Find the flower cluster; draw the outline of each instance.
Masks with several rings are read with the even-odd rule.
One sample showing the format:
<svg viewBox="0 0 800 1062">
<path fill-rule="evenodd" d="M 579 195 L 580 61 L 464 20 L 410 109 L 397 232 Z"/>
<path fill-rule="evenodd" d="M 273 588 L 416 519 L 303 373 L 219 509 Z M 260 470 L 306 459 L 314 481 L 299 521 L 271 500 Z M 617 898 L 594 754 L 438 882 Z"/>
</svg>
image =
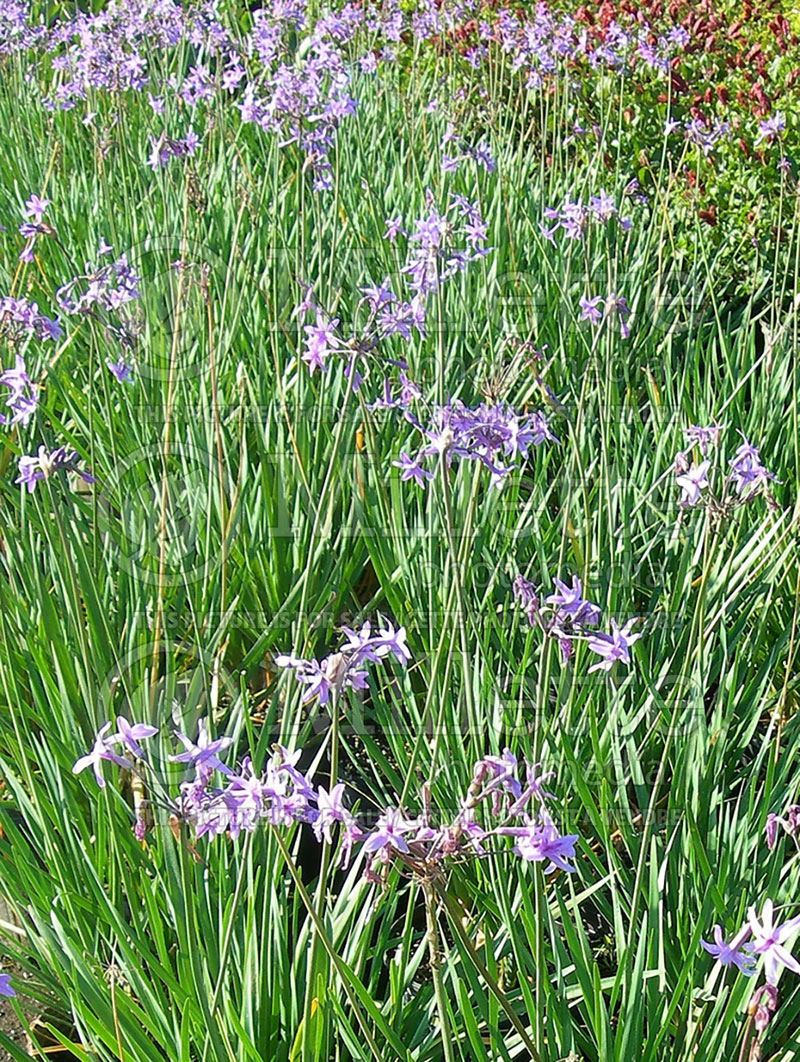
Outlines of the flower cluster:
<svg viewBox="0 0 800 1062">
<path fill-rule="evenodd" d="M 575 844 L 579 835 L 560 835 L 547 806 L 547 799 L 554 798 L 542 788 L 551 775 L 540 773 L 540 765 L 526 761 L 521 765 L 507 747 L 501 756 L 487 756 L 475 763 L 470 784 L 453 818 L 434 824 L 428 788 L 423 788 L 420 814 L 414 819 L 406 818 L 399 808 L 387 807 L 363 842 L 365 851 L 376 855 L 382 865 L 396 859 L 408 869 L 419 874 L 426 874 L 445 858 L 485 857 L 490 854 L 490 843 L 504 837 L 513 839 L 513 853 L 526 862 L 543 862 L 546 874 L 556 871 L 574 872 Z M 479 807 L 483 810 L 482 820 L 475 816 Z M 524 776 L 520 777 L 520 767 L 524 767 Z"/>
<path fill-rule="evenodd" d="M 580 201 L 572 201 L 567 198 L 560 208 L 546 207 L 543 212 L 544 219 L 540 224 L 540 230 L 546 239 L 555 244 L 555 235 L 561 229 L 568 240 L 581 240 L 591 222 L 607 226 L 614 217 L 623 231 L 628 231 L 632 226 L 632 219 L 621 216 L 613 200 L 604 190 L 600 190 L 599 195 L 590 197 L 587 205 Z"/>
<path fill-rule="evenodd" d="M 401 218 L 388 219 L 385 237 L 393 242 L 401 234 L 406 237 L 409 247 L 406 263 L 400 270 L 409 298 L 400 297 L 386 277 L 380 284 L 371 284 L 360 289 L 361 297 L 356 308 L 356 326 L 351 337 L 346 340 L 340 333 L 340 320 L 325 312 L 314 300 L 311 286 L 306 286 L 304 297 L 295 308 L 293 316 L 302 318 L 313 313 L 314 321 L 304 325 L 304 347 L 300 356 L 311 372 L 327 370 L 327 359 L 334 354 L 347 360 L 347 372 L 356 391 L 363 379 L 358 367 L 364 369 L 369 359 L 376 359 L 380 344 L 396 334 L 408 343 L 414 330 L 420 337 L 425 337 L 426 301 L 450 277 L 464 270 L 469 263 L 489 253 L 490 249 L 486 246 L 487 228 L 477 205 L 459 195 L 452 196 L 448 209 L 442 214 L 434 208 L 432 195 L 428 190 L 426 197 L 428 213 L 416 222 L 410 235 L 401 226 Z"/>
<path fill-rule="evenodd" d="M 367 689 L 367 672 L 364 665 L 369 662 L 379 662 L 390 654 L 404 667 L 411 658 L 406 642 L 406 633 L 403 626 L 395 630 L 392 624 L 382 619 L 382 625 L 374 635 L 370 623 L 366 621 L 358 632 L 348 627 L 342 628 L 347 640 L 338 650 L 319 661 L 315 659 L 308 660 L 282 654 L 275 658 L 276 666 L 292 670 L 300 683 L 307 686 L 308 690 L 303 699 L 304 703 L 319 697 L 319 703 L 324 706 L 332 692 L 339 694 L 344 688 Z"/>
<path fill-rule="evenodd" d="M 200 139 L 194 131 L 190 131 L 184 139 L 172 139 L 164 133 L 156 139 L 150 135 L 151 151 L 146 164 L 154 170 L 165 167 L 171 159 L 188 157 L 193 155 L 200 143 Z"/>
<path fill-rule="evenodd" d="M 563 666 L 573 656 L 575 640 L 584 640 L 590 650 L 600 656 L 600 660 L 588 669 L 589 673 L 600 670 L 610 671 L 615 662 L 630 663 L 629 647 L 642 636 L 631 631 L 637 617 L 630 619 L 621 628 L 612 617 L 610 621 L 610 633 L 588 630 L 599 625 L 602 612 L 598 606 L 582 598 L 581 581 L 573 574 L 571 587 L 556 577 L 555 591 L 542 601 L 534 584 L 520 574 L 515 577 L 513 588 L 515 598 L 526 613 L 530 626 L 539 628 L 545 636 L 554 638 L 558 644 Z"/>
<path fill-rule="evenodd" d="M 503 402 L 485 403 L 470 408 L 458 399 L 452 399 L 444 405 L 433 405 L 428 423 L 423 424 L 411 411 L 405 408 L 404 416 L 425 438 L 426 442 L 413 457 L 403 450 L 394 465 L 401 468 L 401 480 L 413 479 L 420 486 L 434 475 L 423 463 L 424 459 L 444 456 L 448 467 L 453 458 L 480 462 L 490 471 L 492 485 L 501 487 L 506 477 L 515 470 L 517 458 L 528 459 L 530 447 L 538 447 L 546 441 L 559 442 L 551 431 L 545 414 L 541 411 L 520 415 Z M 385 401 L 383 408 L 405 404 L 402 391 L 399 399 Z"/>
<path fill-rule="evenodd" d="M 199 722 L 197 740 L 175 731 L 183 751 L 167 757 L 170 763 L 184 764 L 191 775 L 180 784 L 177 800 L 170 797 L 142 742 L 158 734 L 156 727 L 118 717 L 114 733 L 109 721 L 98 730 L 92 749 L 74 762 L 73 774 L 91 767 L 99 788 L 106 785 L 100 768 L 105 761 L 132 771 L 144 778 L 154 799 L 175 817 L 191 826 L 197 837 L 252 832 L 263 822 L 276 827 L 302 823 L 310 825 L 319 843 L 333 844 L 333 827 L 340 826 L 338 859 L 347 867 L 355 844 L 360 841 L 367 856 L 384 866 L 396 859 L 410 871 L 425 874 L 447 857 L 489 856 L 491 843 L 507 837 L 513 841 L 513 852 L 526 862 L 543 862 L 545 872 L 574 872 L 576 835 L 560 835 L 546 802 L 554 797 L 542 788 L 551 775 L 541 774 L 539 765 L 525 761 L 522 766 L 507 747 L 501 756 L 488 755 L 475 764 L 470 784 L 453 817 L 434 824 L 428 788 L 423 788 L 421 813 L 414 819 L 407 818 L 399 808 L 387 807 L 367 830 L 345 805 L 344 783 L 315 787 L 310 777 L 297 769 L 302 750 L 290 751 L 278 745 L 260 774 L 246 755 L 237 771 L 220 758 L 233 743 L 230 737 L 211 738 L 204 719 Z M 140 840 L 146 835 L 147 823 L 141 811 L 133 830 Z M 370 879 L 376 877 L 368 866 L 365 872 Z M 475 817 L 481 807 L 482 819 Z"/>
<path fill-rule="evenodd" d="M 5 338 L 14 343 L 31 336 L 39 340 L 54 340 L 60 337 L 61 330 L 57 320 L 51 319 L 39 312 L 37 304 L 23 298 L 1 297 L 0 302 L 0 337 Z"/>
<path fill-rule="evenodd" d="M 42 445 L 35 456 L 20 456 L 18 463 L 19 476 L 13 482 L 25 486 L 29 493 L 34 491 L 37 482 L 48 478 L 57 471 L 74 467 L 78 459 L 77 451 L 67 449 L 62 446 L 48 453 L 46 447 Z M 95 477 L 85 470 L 75 469 L 83 481 L 90 484 L 95 482 Z"/>
<path fill-rule="evenodd" d="M 752 445 L 740 430 L 743 441 L 730 461 L 728 473 L 722 476 L 713 466 L 713 459 L 718 446 L 722 429 L 717 424 L 705 427 L 693 425 L 684 430 L 686 449 L 677 453 L 673 463 L 676 481 L 681 490 L 680 508 L 696 507 L 702 500 L 716 516 L 727 515 L 733 508 L 746 503 L 761 492 L 771 501 L 767 484 L 776 477 L 761 462 L 758 448 Z M 713 493 L 709 476 L 716 474 L 716 481 L 722 484 L 719 494 Z M 698 450 L 700 461 L 691 454 L 694 449 Z"/>
<path fill-rule="evenodd" d="M 140 297 L 139 286 L 140 278 L 128 263 L 126 254 L 122 255 L 110 264 L 91 269 L 90 264 L 86 263 L 86 273 L 75 277 L 59 288 L 56 293 L 56 300 L 62 311 L 69 315 L 88 314 L 96 307 L 112 311 Z M 108 245 L 103 243 L 100 248 L 100 254 L 108 254 L 112 250 Z M 80 291 L 76 296 L 76 289 L 82 289 Z"/>
<path fill-rule="evenodd" d="M 25 427 L 36 410 L 38 403 L 38 396 L 27 373 L 24 359 L 21 355 L 16 355 L 14 368 L 3 371 L 0 375 L 0 384 L 10 389 L 6 399 L 6 405 L 11 411 L 10 416 L 0 414 L 0 425 L 11 426 L 18 423 Z"/>
<path fill-rule="evenodd" d="M 701 939 L 701 946 L 724 967 L 733 966 L 746 976 L 754 976 L 758 961 L 762 959 L 766 984 L 756 988 L 751 996 L 750 1009 L 758 1031 L 763 1033 L 777 1007 L 777 981 L 781 967 L 800 975 L 800 962 L 792 956 L 788 944 L 800 930 L 800 915 L 782 923 L 775 923 L 775 909 L 772 899 L 766 899 L 760 918 L 752 905 L 748 910 L 748 919 L 743 926 L 727 943 L 720 925 L 714 925 L 714 944 Z"/>
<path fill-rule="evenodd" d="M 494 159 L 488 145 L 483 142 L 473 145 L 456 134 L 452 125 L 450 124 L 442 138 L 442 150 L 447 149 L 447 153 L 442 155 L 442 168 L 444 172 L 455 172 L 464 161 L 473 161 L 487 172 L 492 172 L 496 169 Z"/>
</svg>

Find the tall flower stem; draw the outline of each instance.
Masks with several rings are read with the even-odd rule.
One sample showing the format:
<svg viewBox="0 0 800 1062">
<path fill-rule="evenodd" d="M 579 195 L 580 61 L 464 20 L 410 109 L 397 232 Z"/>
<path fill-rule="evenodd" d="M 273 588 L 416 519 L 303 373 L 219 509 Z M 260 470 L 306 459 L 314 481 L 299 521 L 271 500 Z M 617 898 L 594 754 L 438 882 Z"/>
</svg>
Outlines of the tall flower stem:
<svg viewBox="0 0 800 1062">
<path fill-rule="evenodd" d="M 303 1058 L 311 1051 L 311 1029 L 313 1020 L 315 993 L 318 973 L 323 972 L 321 968 L 326 959 L 324 945 L 316 928 L 317 923 L 324 924 L 324 913 L 330 867 L 332 846 L 323 843 L 320 866 L 320 871 L 314 899 L 314 906 L 316 914 L 315 928 L 312 932 L 304 1005 L 303 1034 Z M 339 696 L 335 688 L 330 695 L 331 720 L 330 741 L 330 771 L 329 792 L 337 782 L 339 731 L 338 723 L 339 709 Z"/>
<path fill-rule="evenodd" d="M 439 932 L 436 914 L 437 897 L 432 885 L 425 883 L 423 887 L 426 915 L 429 958 L 444 1055 L 444 1062 L 454 1062 L 453 1046 L 450 1034 L 450 1025 L 441 969 L 441 956 Z"/>
</svg>

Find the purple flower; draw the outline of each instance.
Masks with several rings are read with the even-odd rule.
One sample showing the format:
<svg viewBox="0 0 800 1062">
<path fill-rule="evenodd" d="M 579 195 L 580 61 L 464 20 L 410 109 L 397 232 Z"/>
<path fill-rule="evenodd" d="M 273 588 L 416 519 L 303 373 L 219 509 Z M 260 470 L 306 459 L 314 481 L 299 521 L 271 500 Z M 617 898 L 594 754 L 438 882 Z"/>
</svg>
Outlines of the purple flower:
<svg viewBox="0 0 800 1062">
<path fill-rule="evenodd" d="M 56 471 L 73 465 L 78 457 L 77 451 L 67 451 L 63 446 L 49 453 L 44 446 L 40 446 L 36 456 L 23 455 L 18 462 L 19 475 L 14 482 L 25 486 L 29 492 L 33 492 L 37 482 L 49 477 Z M 78 473 L 83 480 L 88 483 L 95 483 L 95 478 L 88 472 L 78 469 Z"/>
<path fill-rule="evenodd" d="M 579 305 L 581 309 L 580 321 L 590 320 L 593 324 L 597 324 L 602 318 L 602 312 L 600 308 L 603 302 L 602 296 L 596 296 L 589 298 L 581 296 L 579 300 Z"/>
<path fill-rule="evenodd" d="M 8 998 L 12 998 L 16 996 L 16 993 L 10 982 L 11 979 L 9 974 L 0 973 L 0 996 Z"/>
<path fill-rule="evenodd" d="M 98 787 L 104 788 L 106 784 L 100 772 L 100 763 L 105 760 L 126 768 L 131 768 L 131 762 L 114 751 L 113 744 L 119 740 L 119 734 L 107 735 L 112 726 L 112 722 L 106 722 L 97 733 L 92 750 L 87 754 L 77 759 L 72 768 L 72 773 L 77 774 L 81 772 L 88 766 L 92 767 Z"/>
<path fill-rule="evenodd" d="M 779 821 L 778 816 L 773 813 L 768 813 L 765 826 L 765 835 L 767 846 L 769 851 L 773 850 L 777 836 L 777 830 Z"/>
<path fill-rule="evenodd" d="M 196 768 L 203 768 L 210 772 L 215 769 L 228 776 L 232 773 L 228 767 L 219 760 L 217 753 L 229 747 L 234 742 L 231 737 L 226 736 L 213 740 L 209 736 L 205 719 L 201 719 L 198 724 L 198 740 L 196 744 L 179 731 L 175 731 L 176 736 L 184 747 L 184 752 L 167 757 L 170 762 L 190 764 Z"/>
<path fill-rule="evenodd" d="M 783 945 L 800 930 L 800 915 L 780 925 L 774 925 L 774 908 L 772 900 L 767 899 L 764 904 L 760 922 L 753 906 L 748 909 L 749 928 L 753 935 L 752 954 L 764 957 L 765 975 L 768 983 L 774 985 L 777 981 L 779 966 L 783 966 L 800 975 L 800 964 Z"/>
<path fill-rule="evenodd" d="M 707 474 L 710 467 L 710 461 L 706 459 L 699 464 L 695 464 L 687 471 L 676 477 L 677 484 L 681 487 L 682 493 L 679 504 L 683 507 L 690 507 L 696 505 L 700 497 L 700 491 L 709 485 Z"/>
<path fill-rule="evenodd" d="M 32 218 L 36 225 L 41 224 L 44 213 L 51 202 L 46 199 L 41 199 L 33 193 L 25 203 L 23 215 L 28 218 Z"/>
<path fill-rule="evenodd" d="M 635 616 L 620 629 L 615 620 L 611 620 L 611 634 L 597 633 L 588 639 L 587 644 L 589 649 L 603 658 L 588 669 L 588 673 L 598 670 L 610 671 L 614 663 L 619 660 L 626 664 L 630 663 L 628 647 L 641 637 L 640 633 L 632 634 L 631 629 L 636 620 Z"/>
<path fill-rule="evenodd" d="M 139 744 L 140 741 L 151 737 L 158 733 L 158 728 L 142 723 L 129 724 L 126 718 L 118 715 L 117 720 L 118 735 L 127 749 L 140 759 L 145 759 L 144 751 Z"/>
<path fill-rule="evenodd" d="M 765 119 L 759 122 L 759 127 L 758 134 L 755 140 L 757 146 L 762 140 L 770 143 L 780 136 L 785 130 L 786 124 L 784 115 L 780 112 L 776 112 L 776 114 Z"/>
<path fill-rule="evenodd" d="M 116 362 L 106 361 L 107 368 L 119 383 L 133 383 L 132 375 L 132 366 L 125 363 L 124 359 L 121 356 Z"/>
<path fill-rule="evenodd" d="M 575 859 L 575 843 L 580 835 L 571 835 L 561 836 L 547 813 L 542 810 L 539 823 L 528 818 L 523 827 L 503 827 L 497 832 L 517 838 L 513 851 L 525 861 L 547 861 L 544 871 L 547 875 L 557 869 L 570 873 L 575 872 L 575 868 L 569 861 Z"/>
<path fill-rule="evenodd" d="M 362 288 L 360 290 L 367 300 L 371 310 L 375 312 L 397 300 L 397 296 L 392 292 L 389 286 L 389 279 L 388 277 L 383 280 L 382 285 L 373 285 Z"/>
<path fill-rule="evenodd" d="M 730 475 L 735 489 L 740 496 L 746 491 L 751 495 L 755 493 L 760 487 L 765 487 L 770 480 L 774 480 L 775 476 L 767 470 L 760 460 L 759 449 L 751 444 L 741 432 L 744 443 L 738 447 L 733 459 L 730 461 L 731 469 Z"/>
<path fill-rule="evenodd" d="M 684 432 L 687 444 L 687 446 L 698 445 L 702 456 L 705 457 L 708 449 L 712 445 L 716 445 L 719 439 L 721 429 L 719 425 L 700 426 L 690 425 Z"/>
<path fill-rule="evenodd" d="M 750 934 L 750 926 L 746 924 L 731 940 L 729 944 L 725 942 L 721 926 L 717 924 L 713 928 L 715 944 L 711 944 L 701 938 L 700 942 L 703 948 L 717 960 L 722 966 L 735 965 L 745 976 L 752 976 L 755 971 L 755 960 L 752 956 L 752 945 L 746 945 L 745 942 Z"/>
<path fill-rule="evenodd" d="M 317 310 L 315 325 L 305 325 L 304 330 L 306 334 L 305 347 L 301 357 L 306 363 L 312 376 L 316 368 L 326 372 L 325 358 L 339 347 L 335 331 L 340 319 L 334 318 L 326 324 L 321 312 Z"/>
<path fill-rule="evenodd" d="M 612 199 L 606 194 L 604 190 L 601 190 L 598 196 L 590 197 L 588 209 L 603 223 L 607 223 L 617 212 L 617 209 Z"/>
<path fill-rule="evenodd" d="M 582 598 L 582 589 L 580 581 L 577 575 L 573 575 L 571 588 L 557 578 L 553 579 L 557 591 L 545 599 L 547 603 L 555 606 L 560 614 L 558 620 L 562 622 L 565 617 L 570 617 L 574 624 L 593 626 L 598 625 L 600 618 L 600 607 Z"/>
<path fill-rule="evenodd" d="M 336 822 L 343 825 L 342 836 L 344 861 L 349 863 L 349 852 L 355 842 L 363 836 L 353 816 L 343 804 L 344 792 L 344 783 L 337 783 L 329 792 L 322 785 L 317 789 L 317 802 L 318 814 L 313 823 L 313 829 L 318 841 L 325 840 L 328 844 L 332 843 L 331 829 Z"/>
<path fill-rule="evenodd" d="M 26 371 L 25 362 L 22 356 L 16 355 L 14 368 L 6 370 L 0 374 L 0 384 L 9 388 L 10 392 L 6 399 L 6 404 L 12 412 L 11 418 L 0 415 L 0 424 L 11 426 L 19 422 L 25 428 L 38 405 L 38 397 L 31 381 Z"/>
<path fill-rule="evenodd" d="M 402 481 L 413 479 L 419 487 L 424 487 L 426 480 L 433 479 L 433 473 L 419 465 L 420 458 L 419 454 L 416 458 L 411 458 L 405 451 L 401 451 L 399 455 L 400 460 L 392 462 L 393 466 L 402 469 L 400 477 Z"/>
<path fill-rule="evenodd" d="M 399 810 L 387 807 L 385 813 L 381 815 L 376 824 L 376 829 L 364 839 L 364 850 L 368 852 L 380 851 L 382 860 L 387 861 L 393 849 L 403 854 L 407 854 L 409 849 L 403 835 L 416 829 L 416 823 L 405 819 Z"/>
<path fill-rule="evenodd" d="M 398 217 L 385 219 L 386 230 L 383 237 L 390 242 L 394 242 L 399 234 L 408 235 L 402 227 L 402 216 L 396 216 Z"/>
<path fill-rule="evenodd" d="M 629 334 L 629 330 L 626 322 L 630 316 L 631 312 L 627 305 L 626 299 L 611 292 L 606 299 L 606 312 L 611 313 L 616 312 L 620 326 L 620 333 L 623 338 L 628 338 Z"/>
</svg>

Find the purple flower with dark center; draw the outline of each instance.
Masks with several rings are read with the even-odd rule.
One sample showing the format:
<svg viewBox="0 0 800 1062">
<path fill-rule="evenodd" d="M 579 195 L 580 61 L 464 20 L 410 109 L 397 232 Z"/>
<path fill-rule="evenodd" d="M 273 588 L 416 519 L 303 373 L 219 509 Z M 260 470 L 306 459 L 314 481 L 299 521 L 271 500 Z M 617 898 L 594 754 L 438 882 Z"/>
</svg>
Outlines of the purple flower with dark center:
<svg viewBox="0 0 800 1062">
<path fill-rule="evenodd" d="M 641 637 L 640 633 L 632 634 L 631 629 L 637 618 L 633 617 L 620 629 L 615 620 L 611 619 L 611 634 L 599 632 L 587 639 L 587 645 L 590 650 L 603 658 L 588 669 L 588 673 L 599 670 L 610 671 L 614 663 L 618 660 L 625 664 L 630 664 L 630 656 L 627 648 Z"/>
<path fill-rule="evenodd" d="M 752 945 L 745 944 L 751 932 L 750 926 L 746 924 L 728 943 L 725 942 L 721 925 L 714 925 L 713 930 L 715 943 L 711 944 L 701 938 L 700 943 L 707 952 L 716 958 L 719 963 L 724 966 L 735 965 L 745 976 L 752 976 L 755 972 L 756 961 L 752 954 Z"/>
</svg>

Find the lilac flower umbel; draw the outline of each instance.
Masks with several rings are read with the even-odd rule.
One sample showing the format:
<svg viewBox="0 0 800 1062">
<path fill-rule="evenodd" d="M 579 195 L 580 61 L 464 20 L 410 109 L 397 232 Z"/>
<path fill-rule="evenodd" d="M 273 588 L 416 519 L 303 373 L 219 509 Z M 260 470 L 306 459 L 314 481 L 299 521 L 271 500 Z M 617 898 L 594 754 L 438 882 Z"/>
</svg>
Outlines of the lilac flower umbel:
<svg viewBox="0 0 800 1062">
<path fill-rule="evenodd" d="M 763 494 L 771 507 L 776 508 L 777 504 L 769 493 L 768 484 L 776 478 L 761 462 L 759 448 L 750 443 L 741 431 L 742 443 L 737 449 L 729 464 L 729 471 L 726 476 L 721 468 L 717 450 L 722 429 L 718 424 L 703 426 L 692 425 L 684 431 L 687 449 L 677 453 L 674 460 L 674 470 L 677 484 L 681 489 L 679 505 L 682 509 L 692 508 L 702 503 L 716 519 L 729 515 L 737 508 L 750 502 L 756 495 Z M 691 450 L 698 451 L 702 460 L 693 460 Z"/>
<path fill-rule="evenodd" d="M 443 456 L 448 467 L 454 458 L 480 462 L 490 471 L 492 485 L 499 488 L 516 467 L 513 462 L 520 458 L 527 459 L 531 448 L 540 446 L 546 441 L 558 442 L 543 412 L 538 411 L 520 416 L 509 406 L 500 402 L 469 407 L 456 398 L 444 405 L 434 405 L 427 425 L 409 411 L 405 411 L 406 419 L 428 440 L 415 457 L 401 452 L 399 466 L 403 471 L 400 478 L 429 478 L 421 464 L 423 458 L 438 459 Z"/>
<path fill-rule="evenodd" d="M 276 666 L 293 670 L 298 680 L 309 688 L 303 699 L 304 703 L 318 697 L 321 705 L 326 705 L 331 692 L 340 693 L 344 688 L 363 689 L 367 687 L 367 673 L 363 665 L 367 662 L 376 662 L 391 654 L 403 667 L 411 658 L 405 639 L 405 628 L 396 629 L 389 623 L 382 619 L 383 624 L 374 635 L 369 622 L 364 623 L 360 631 L 342 628 L 348 640 L 338 651 L 327 656 L 320 661 L 297 658 L 285 654 L 275 657 Z"/>
<path fill-rule="evenodd" d="M 539 627 L 545 635 L 556 640 L 559 646 L 562 666 L 568 662 L 573 653 L 573 642 L 578 639 L 584 639 L 588 636 L 587 628 L 596 627 L 600 621 L 600 607 L 582 598 L 582 586 L 578 577 L 573 574 L 570 586 L 558 579 L 554 580 L 555 590 L 540 603 L 534 584 L 517 574 L 514 581 L 513 590 L 515 598 L 525 610 L 531 626 Z"/>
<path fill-rule="evenodd" d="M 169 794 L 170 779 L 161 777 L 141 742 L 155 735 L 155 727 L 118 717 L 119 732 L 110 735 L 111 721 L 99 730 L 92 751 L 75 762 L 75 774 L 92 765 L 99 787 L 106 785 L 99 768 L 104 759 L 131 770 L 146 783 L 148 791 L 176 820 L 192 827 L 196 838 L 227 835 L 234 840 L 243 831 L 252 832 L 262 823 L 279 829 L 296 823 L 310 825 L 318 842 L 338 845 L 337 862 L 347 868 L 355 845 L 363 843 L 365 877 L 372 881 L 378 880 L 370 864 L 375 860 L 386 869 L 394 861 L 407 872 L 427 876 L 445 859 L 488 858 L 493 854 L 492 842 L 511 839 L 514 853 L 526 862 L 541 862 L 547 875 L 557 871 L 573 873 L 577 835 L 561 835 L 546 804 L 555 797 L 544 789 L 553 772 L 543 772 L 540 764 L 519 759 L 509 748 L 475 762 L 466 792 L 448 802 L 453 811 L 436 823 L 428 785 L 422 787 L 420 814 L 410 818 L 402 808 L 388 806 L 368 829 L 347 806 L 344 783 L 315 787 L 311 778 L 298 770 L 301 749 L 289 750 L 278 745 L 260 771 L 246 754 L 239 767 L 223 764 L 218 754 L 232 746 L 232 738 L 225 735 L 211 740 L 204 719 L 199 724 L 197 742 L 176 731 L 183 751 L 167 759 L 194 768 L 194 775 L 181 781 L 177 797 Z M 367 624 L 360 632 L 345 629 L 349 640 L 338 655 L 361 652 L 364 660 L 376 661 L 389 653 L 404 662 L 408 657 L 403 632 L 388 625 L 372 637 Z M 132 827 L 137 840 L 144 843 L 148 820 L 141 813 Z M 130 760 L 114 751 L 120 743 L 132 754 Z"/>
</svg>

